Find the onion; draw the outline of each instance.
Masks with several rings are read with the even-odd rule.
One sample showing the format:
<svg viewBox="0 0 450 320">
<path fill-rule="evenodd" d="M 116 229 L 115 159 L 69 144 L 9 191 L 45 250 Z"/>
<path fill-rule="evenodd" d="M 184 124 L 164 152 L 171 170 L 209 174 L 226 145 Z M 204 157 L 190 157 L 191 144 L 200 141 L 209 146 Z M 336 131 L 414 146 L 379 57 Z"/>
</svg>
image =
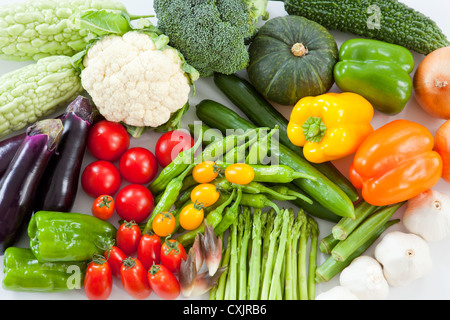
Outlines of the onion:
<svg viewBox="0 0 450 320">
<path fill-rule="evenodd" d="M 436 117 L 444 119 L 450 119 L 450 46 L 438 49 L 429 54 L 419 65 L 414 77 L 414 87 L 416 100 L 423 109 L 430 114 Z"/>
</svg>

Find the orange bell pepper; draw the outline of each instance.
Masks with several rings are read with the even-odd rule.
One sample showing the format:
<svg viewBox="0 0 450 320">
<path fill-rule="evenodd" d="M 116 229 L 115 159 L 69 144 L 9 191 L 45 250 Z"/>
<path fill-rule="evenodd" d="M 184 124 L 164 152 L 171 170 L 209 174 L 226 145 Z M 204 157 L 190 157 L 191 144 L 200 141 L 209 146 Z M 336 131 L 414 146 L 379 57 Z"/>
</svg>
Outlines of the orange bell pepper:
<svg viewBox="0 0 450 320">
<path fill-rule="evenodd" d="M 443 162 L 441 156 L 434 149 L 434 138 L 427 128 L 417 123 L 406 120 L 395 120 L 374 131 L 360 146 L 357 151 L 350 169 L 350 180 L 355 187 L 362 190 L 362 196 L 366 202 L 378 206 L 389 205 L 408 200 L 429 189 L 435 185 L 441 177 L 443 168 Z"/>
</svg>

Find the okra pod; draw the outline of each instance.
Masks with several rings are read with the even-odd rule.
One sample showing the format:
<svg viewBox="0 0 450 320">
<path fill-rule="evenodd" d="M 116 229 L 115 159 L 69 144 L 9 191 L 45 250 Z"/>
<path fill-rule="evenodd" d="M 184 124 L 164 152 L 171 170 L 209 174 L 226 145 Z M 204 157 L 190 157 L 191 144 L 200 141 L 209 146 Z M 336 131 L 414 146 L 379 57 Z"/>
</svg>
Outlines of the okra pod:
<svg viewBox="0 0 450 320">
<path fill-rule="evenodd" d="M 373 213 L 378 210 L 383 208 L 374 206 L 364 201 L 360 202 L 355 208 L 355 219 L 347 218 L 342 218 L 332 229 L 332 234 L 336 239 L 340 240 L 344 240 L 368 217 Z"/>
<path fill-rule="evenodd" d="M 349 235 L 346 240 L 339 242 L 334 248 L 331 253 L 333 258 L 338 261 L 345 261 L 362 245 L 371 238 L 372 235 L 376 233 L 378 229 L 386 223 L 392 216 L 404 203 L 403 202 L 385 208 L 375 213 L 368 218 Z"/>
<path fill-rule="evenodd" d="M 339 273 L 345 268 L 356 258 L 361 255 L 380 237 L 383 232 L 391 226 L 401 221 L 398 219 L 394 220 L 391 220 L 387 222 L 375 231 L 369 239 L 362 245 L 353 252 L 346 260 L 342 261 L 337 261 L 331 256 L 323 263 L 316 269 L 316 283 L 326 282 L 330 280 Z"/>
</svg>

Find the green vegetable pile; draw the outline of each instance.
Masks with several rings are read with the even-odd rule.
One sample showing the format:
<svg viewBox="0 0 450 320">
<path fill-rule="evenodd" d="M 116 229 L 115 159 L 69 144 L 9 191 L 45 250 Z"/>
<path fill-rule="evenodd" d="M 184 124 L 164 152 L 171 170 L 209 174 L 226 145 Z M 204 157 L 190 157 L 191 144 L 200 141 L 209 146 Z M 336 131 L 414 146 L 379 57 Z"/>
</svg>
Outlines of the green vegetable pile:
<svg viewBox="0 0 450 320">
<path fill-rule="evenodd" d="M 241 213 L 231 226 L 224 255 L 221 264 L 228 267 L 218 280 L 218 285 L 211 290 L 209 298 L 215 300 L 314 300 L 315 296 L 315 279 L 318 233 L 318 229 L 316 221 L 301 210 L 295 215 L 293 209 L 287 209 L 278 214 L 272 209 L 267 212 L 257 209 L 252 212 L 251 208 L 243 206 Z"/>
</svg>

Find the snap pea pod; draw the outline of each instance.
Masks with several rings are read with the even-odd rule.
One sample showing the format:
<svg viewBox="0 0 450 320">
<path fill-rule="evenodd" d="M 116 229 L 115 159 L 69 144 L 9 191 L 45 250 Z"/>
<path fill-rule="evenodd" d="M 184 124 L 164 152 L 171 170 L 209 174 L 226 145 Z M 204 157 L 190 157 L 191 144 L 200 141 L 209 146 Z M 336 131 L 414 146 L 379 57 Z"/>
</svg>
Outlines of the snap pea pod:
<svg viewBox="0 0 450 320">
<path fill-rule="evenodd" d="M 314 176 L 300 172 L 294 170 L 288 166 L 284 165 L 258 165 L 248 164 L 253 168 L 255 175 L 253 181 L 257 182 L 276 183 L 289 183 L 295 180 L 300 179 L 308 179 L 314 181 L 317 179 Z M 231 163 L 217 162 L 215 163 L 221 170 L 225 171 L 230 164 Z"/>
<path fill-rule="evenodd" d="M 270 208 L 274 209 L 277 214 L 280 214 L 281 212 L 280 208 L 273 202 L 264 194 L 252 194 L 242 193 L 241 205 L 256 208 L 263 209 L 267 207 L 272 207 Z"/>
<path fill-rule="evenodd" d="M 175 203 L 179 195 L 180 190 L 183 185 L 183 181 L 187 174 L 191 172 L 191 171 L 196 164 L 192 164 L 187 166 L 183 172 L 178 176 L 173 179 L 168 183 L 166 188 L 159 201 L 154 208 L 149 219 L 148 220 L 144 229 L 144 233 L 148 232 L 152 227 L 152 222 L 158 213 L 162 212 L 169 211 Z"/>
<path fill-rule="evenodd" d="M 222 234 L 224 232 L 232 225 L 237 218 L 237 217 L 239 213 L 239 208 L 241 201 L 243 197 L 243 193 L 241 189 L 237 189 L 237 194 L 236 198 L 234 202 L 231 206 L 227 208 L 219 224 L 214 228 L 216 235 Z"/>
<path fill-rule="evenodd" d="M 222 219 L 222 215 L 225 208 L 229 206 L 235 197 L 236 190 L 233 190 L 232 194 L 227 195 L 227 199 L 223 203 L 213 210 L 209 212 L 206 216 L 205 220 L 214 228 L 220 223 Z M 204 232 L 204 222 L 199 227 L 181 235 L 177 239 L 183 246 L 187 246 L 193 243 L 197 234 Z M 216 233 L 217 235 L 221 234 Z"/>
<path fill-rule="evenodd" d="M 203 140 L 201 132 L 201 135 L 196 142 L 193 147 L 187 150 L 180 152 L 176 158 L 167 166 L 163 169 L 159 175 L 148 187 L 152 194 L 157 194 L 164 191 L 172 180 L 176 178 L 181 174 L 190 166 L 194 163 L 195 157 L 195 153 L 202 143 Z"/>
</svg>

